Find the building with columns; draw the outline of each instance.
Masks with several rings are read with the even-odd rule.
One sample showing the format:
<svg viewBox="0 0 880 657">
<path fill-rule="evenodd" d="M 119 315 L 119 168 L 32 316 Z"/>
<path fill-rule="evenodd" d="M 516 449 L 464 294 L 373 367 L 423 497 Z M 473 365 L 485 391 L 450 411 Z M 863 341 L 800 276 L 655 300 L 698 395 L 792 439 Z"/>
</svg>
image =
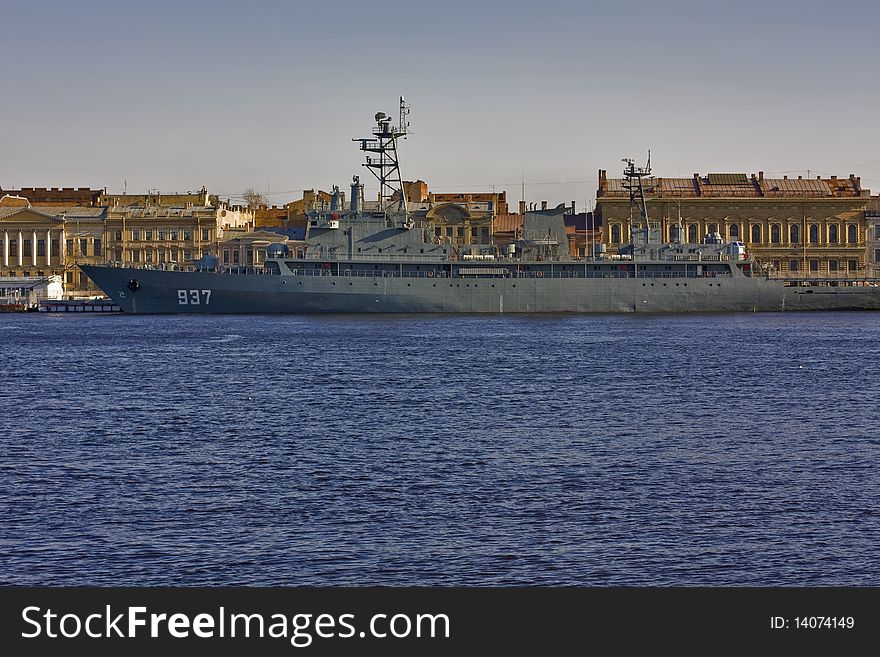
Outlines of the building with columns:
<svg viewBox="0 0 880 657">
<path fill-rule="evenodd" d="M 741 241 L 763 269 L 773 274 L 791 276 L 860 277 L 868 275 L 868 225 L 866 214 L 871 192 L 861 187 L 860 177 L 767 178 L 760 172 L 749 176 L 743 173 L 695 175 L 691 178 L 656 178 L 649 180 L 645 192 L 649 217 L 659 222 L 664 240 L 671 241 L 672 228 L 680 224 L 687 242 L 698 243 L 709 233 L 719 233 L 725 241 Z M 624 179 L 608 178 L 605 170 L 600 170 L 596 212 L 604 228 L 603 241 L 612 254 L 631 238 L 631 207 Z"/>
<path fill-rule="evenodd" d="M 68 294 L 101 294 L 99 290 L 79 268 L 79 264 L 100 264 L 110 261 L 129 266 L 188 266 L 204 254 L 219 255 L 219 245 L 226 231 L 247 231 L 253 229 L 254 212 L 220 202 L 213 206 L 193 205 L 176 207 L 163 205 L 94 207 L 32 206 L 27 198 L 7 196 L 0 198 L 0 277 L 61 276 Z"/>
<path fill-rule="evenodd" d="M 62 276 L 66 289 L 97 293 L 97 289 L 76 266 L 81 263 L 97 263 L 103 261 L 103 237 L 106 209 L 80 206 L 68 207 L 34 207 L 18 203 L 7 196 L 0 200 L 0 247 L 0 277 L 39 277 L 55 275 Z"/>
</svg>

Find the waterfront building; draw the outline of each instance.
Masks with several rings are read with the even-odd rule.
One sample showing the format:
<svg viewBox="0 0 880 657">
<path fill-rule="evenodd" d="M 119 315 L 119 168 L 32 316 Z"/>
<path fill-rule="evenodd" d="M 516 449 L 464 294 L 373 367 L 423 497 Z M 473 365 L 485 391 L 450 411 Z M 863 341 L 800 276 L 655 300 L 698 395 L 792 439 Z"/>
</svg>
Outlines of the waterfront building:
<svg viewBox="0 0 880 657">
<path fill-rule="evenodd" d="M 0 261 L 0 277 L 44 277 L 56 275 L 62 278 L 66 290 L 98 294 L 98 290 L 78 268 L 77 264 L 97 264 L 103 262 L 104 228 L 107 208 L 78 206 L 67 207 L 45 206 L 35 207 L 19 197 L 4 196 L 0 201 L 0 235 L 2 254 Z"/>
<path fill-rule="evenodd" d="M 119 195 L 99 199 L 114 202 L 109 206 L 34 206 L 26 197 L 5 195 L 0 200 L 0 277 L 41 277 L 55 275 L 62 277 L 67 295 L 95 295 L 101 292 L 79 268 L 79 264 L 99 264 L 110 261 L 127 266 L 188 266 L 204 254 L 219 254 L 218 246 L 227 230 L 252 230 L 255 212 L 211 198 L 204 189 L 199 194 L 171 195 L 159 198 L 155 195 Z M 121 205 L 122 200 L 138 202 L 148 201 L 145 205 Z M 183 200 L 184 205 L 167 205 L 171 199 Z M 212 205 L 195 205 L 190 202 L 206 200 Z"/>
<path fill-rule="evenodd" d="M 219 204 L 219 198 L 215 195 L 209 194 L 207 188 L 203 186 L 199 191 L 176 192 L 164 194 L 155 189 L 145 194 L 109 194 L 105 192 L 100 195 L 96 204 L 112 207 L 127 207 L 132 206 L 136 207 L 159 206 L 178 207 L 201 206 L 214 206 Z"/>
<path fill-rule="evenodd" d="M 106 223 L 106 259 L 127 266 L 188 266 L 203 255 L 219 253 L 218 245 L 224 238 L 224 231 L 235 229 L 253 229 L 254 210 L 230 205 L 226 202 L 218 201 L 211 205 L 190 205 L 178 206 L 153 204 L 109 207 Z"/>
<path fill-rule="evenodd" d="M 223 267 L 254 267 L 258 268 L 264 265 L 267 255 L 267 249 L 270 244 L 283 244 L 289 247 L 291 257 L 302 257 L 305 247 L 305 241 L 290 240 L 285 236 L 275 232 L 262 230 L 245 230 L 240 229 L 225 231 L 225 239 L 219 244 L 219 264 Z"/>
<path fill-rule="evenodd" d="M 725 241 L 741 241 L 763 269 L 769 273 L 790 276 L 851 277 L 868 275 L 868 224 L 866 214 L 871 192 L 861 187 L 860 177 L 767 178 L 760 172 L 751 176 L 741 173 L 695 175 L 691 178 L 653 178 L 645 191 L 649 216 L 659 222 L 664 240 L 671 241 L 673 227 L 681 224 L 686 242 L 700 242 L 707 234 L 718 233 Z M 603 241 L 611 253 L 629 241 L 632 227 L 629 194 L 622 179 L 608 178 L 605 170 L 599 170 L 596 213 L 604 228 Z"/>
</svg>

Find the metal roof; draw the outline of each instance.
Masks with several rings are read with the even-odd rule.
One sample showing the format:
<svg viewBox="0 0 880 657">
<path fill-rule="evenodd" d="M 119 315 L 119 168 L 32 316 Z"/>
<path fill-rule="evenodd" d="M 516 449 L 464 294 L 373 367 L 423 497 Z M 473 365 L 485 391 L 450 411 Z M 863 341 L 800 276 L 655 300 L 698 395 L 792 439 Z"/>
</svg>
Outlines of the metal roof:
<svg viewBox="0 0 880 657">
<path fill-rule="evenodd" d="M 749 185 L 749 177 L 744 173 L 709 173 L 707 176 L 707 182 L 711 185 Z"/>
</svg>

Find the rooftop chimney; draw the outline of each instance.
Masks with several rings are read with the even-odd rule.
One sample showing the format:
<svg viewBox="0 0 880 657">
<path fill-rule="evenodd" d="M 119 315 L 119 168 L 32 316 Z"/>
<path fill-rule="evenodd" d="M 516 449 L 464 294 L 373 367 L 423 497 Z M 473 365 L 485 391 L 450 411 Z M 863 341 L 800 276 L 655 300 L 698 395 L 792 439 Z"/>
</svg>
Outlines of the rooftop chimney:
<svg viewBox="0 0 880 657">
<path fill-rule="evenodd" d="M 542 210 L 546 210 L 547 208 L 547 203 L 549 203 L 545 200 L 542 200 L 541 203 L 541 208 Z"/>
<path fill-rule="evenodd" d="M 763 182 L 764 178 L 764 173 L 763 171 L 759 171 L 758 174 L 758 180 L 761 182 Z"/>
</svg>

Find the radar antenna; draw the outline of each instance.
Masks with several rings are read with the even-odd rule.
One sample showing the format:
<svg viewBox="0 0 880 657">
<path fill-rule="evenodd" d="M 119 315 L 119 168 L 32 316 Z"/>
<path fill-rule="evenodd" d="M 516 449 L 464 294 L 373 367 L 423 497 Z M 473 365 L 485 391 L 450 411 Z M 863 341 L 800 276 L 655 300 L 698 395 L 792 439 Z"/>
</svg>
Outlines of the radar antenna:
<svg viewBox="0 0 880 657">
<path fill-rule="evenodd" d="M 407 118 L 411 109 L 400 96 L 399 126 L 391 125 L 392 118 L 383 112 L 376 113 L 375 117 L 376 125 L 373 129 L 373 137 L 352 140 L 360 142 L 360 150 L 378 155 L 378 157 L 367 155 L 363 166 L 367 167 L 379 182 L 378 203 L 378 212 L 385 216 L 389 223 L 393 225 L 395 217 L 400 218 L 399 225 L 405 228 L 411 228 L 413 223 L 408 210 L 407 201 L 403 184 L 397 147 L 397 139 L 406 137 L 409 133 L 409 123 Z M 392 211 L 392 207 L 396 201 L 396 209 Z"/>
</svg>

